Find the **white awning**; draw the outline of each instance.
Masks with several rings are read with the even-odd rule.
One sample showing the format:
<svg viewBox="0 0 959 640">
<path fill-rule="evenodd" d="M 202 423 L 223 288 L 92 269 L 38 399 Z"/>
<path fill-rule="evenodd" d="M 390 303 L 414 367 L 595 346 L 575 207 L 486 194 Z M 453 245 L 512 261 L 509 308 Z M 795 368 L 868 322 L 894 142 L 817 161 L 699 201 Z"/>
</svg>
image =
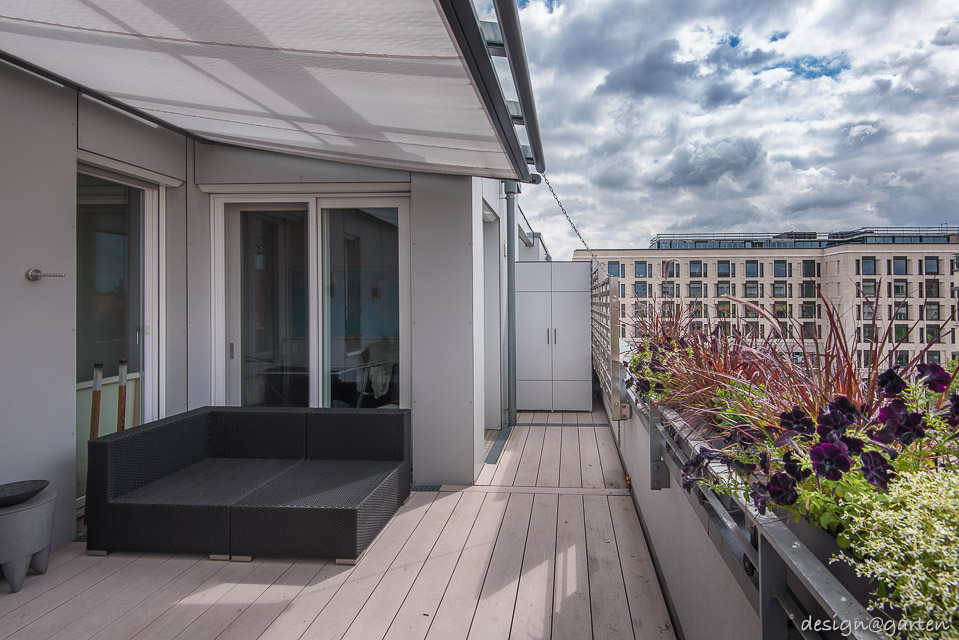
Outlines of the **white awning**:
<svg viewBox="0 0 959 640">
<path fill-rule="evenodd" d="M 502 140 L 459 48 L 433 0 L 366 0 L 360 2 L 305 0 L 5 0 L 0 5 L 0 52 L 206 140 L 375 166 L 512 179 L 519 177 Z"/>
</svg>

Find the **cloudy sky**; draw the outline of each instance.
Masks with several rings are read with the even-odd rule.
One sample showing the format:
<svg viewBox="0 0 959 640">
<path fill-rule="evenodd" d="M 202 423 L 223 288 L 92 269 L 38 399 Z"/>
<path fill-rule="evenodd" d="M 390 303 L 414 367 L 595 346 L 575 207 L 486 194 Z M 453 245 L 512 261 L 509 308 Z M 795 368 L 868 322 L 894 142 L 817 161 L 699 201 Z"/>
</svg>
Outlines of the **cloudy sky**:
<svg viewBox="0 0 959 640">
<path fill-rule="evenodd" d="M 661 0 L 520 0 L 521 18 L 547 160 L 547 174 L 587 242 L 594 248 L 643 247 L 658 233 L 851 229 L 862 226 L 959 224 L 959 4 L 918 0 L 825 1 Z M 520 203 L 535 230 L 543 233 L 554 259 L 567 259 L 581 246 L 544 185 L 526 186 Z"/>
</svg>

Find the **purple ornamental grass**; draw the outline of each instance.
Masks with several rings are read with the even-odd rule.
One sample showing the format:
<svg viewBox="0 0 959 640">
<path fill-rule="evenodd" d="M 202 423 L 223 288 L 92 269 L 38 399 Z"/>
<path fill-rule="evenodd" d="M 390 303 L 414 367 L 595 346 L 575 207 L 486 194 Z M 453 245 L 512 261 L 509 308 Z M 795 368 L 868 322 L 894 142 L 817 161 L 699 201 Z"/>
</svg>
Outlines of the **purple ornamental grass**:
<svg viewBox="0 0 959 640">
<path fill-rule="evenodd" d="M 810 456 L 814 472 L 819 476 L 827 480 L 834 481 L 840 480 L 844 474 L 851 469 L 852 460 L 846 453 L 844 448 L 830 443 L 819 443 L 810 449 Z"/>
<path fill-rule="evenodd" d="M 894 473 L 893 468 L 882 454 L 877 451 L 867 451 L 862 454 L 860 458 L 862 465 L 860 468 L 866 481 L 884 491 L 888 489 L 888 483 Z"/>
<path fill-rule="evenodd" d="M 919 374 L 919 381 L 929 389 L 935 393 L 944 393 L 950 384 L 952 379 L 949 373 L 936 363 L 922 363 L 917 365 L 917 369 Z"/>
</svg>

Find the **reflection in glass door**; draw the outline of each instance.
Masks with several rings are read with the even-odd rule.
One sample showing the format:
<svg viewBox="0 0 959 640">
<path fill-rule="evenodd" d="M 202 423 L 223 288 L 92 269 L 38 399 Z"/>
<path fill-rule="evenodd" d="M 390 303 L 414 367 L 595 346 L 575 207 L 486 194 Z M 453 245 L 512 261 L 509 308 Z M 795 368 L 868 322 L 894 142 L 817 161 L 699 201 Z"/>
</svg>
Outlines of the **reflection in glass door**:
<svg viewBox="0 0 959 640">
<path fill-rule="evenodd" d="M 228 228 L 229 296 L 227 368 L 228 403 L 249 406 L 309 406 L 309 341 L 307 212 L 292 210 L 251 210 L 243 206 L 231 219 Z"/>
<path fill-rule="evenodd" d="M 399 407 L 399 299 L 398 210 L 394 208 L 351 208 L 347 209 L 324 209 L 323 216 L 324 295 L 323 300 L 323 396 L 332 407 Z"/>
<path fill-rule="evenodd" d="M 143 311 L 142 283 L 143 255 L 142 249 L 144 190 L 78 173 L 76 232 L 77 243 L 76 374 L 77 496 L 85 495 L 87 463 L 87 444 L 93 428 L 100 436 L 115 432 L 122 418 L 125 427 L 134 426 L 142 421 L 143 361 L 142 343 Z M 94 393 L 94 365 L 102 365 L 102 386 L 98 395 Z M 127 362 L 127 386 L 120 389 L 120 361 Z M 100 404 L 99 412 L 91 411 L 96 395 Z M 122 395 L 125 400 L 125 412 L 118 411 Z"/>
</svg>

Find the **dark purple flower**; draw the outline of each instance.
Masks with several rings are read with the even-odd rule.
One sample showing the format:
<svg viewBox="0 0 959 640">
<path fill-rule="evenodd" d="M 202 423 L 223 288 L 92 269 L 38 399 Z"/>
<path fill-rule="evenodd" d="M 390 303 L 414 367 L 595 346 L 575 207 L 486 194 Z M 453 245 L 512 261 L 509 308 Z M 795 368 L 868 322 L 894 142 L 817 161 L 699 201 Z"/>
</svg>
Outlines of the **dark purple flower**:
<svg viewBox="0 0 959 640">
<path fill-rule="evenodd" d="M 794 460 L 792 456 L 792 452 L 788 451 L 783 456 L 783 464 L 785 472 L 798 482 L 802 482 L 803 480 L 811 475 L 811 470 L 802 468 L 799 460 Z"/>
<path fill-rule="evenodd" d="M 651 389 L 650 382 L 646 379 L 640 378 L 635 380 L 635 389 L 640 395 L 644 395 L 649 393 Z"/>
<path fill-rule="evenodd" d="M 936 363 L 922 363 L 917 366 L 920 378 L 919 381 L 932 391 L 936 393 L 942 393 L 946 391 L 951 381 L 951 377 L 949 373 Z"/>
<path fill-rule="evenodd" d="M 882 454 L 877 451 L 867 451 L 862 454 L 860 459 L 862 464 L 861 470 L 867 482 L 883 490 L 887 490 L 889 480 L 894 473 L 893 468 Z"/>
<path fill-rule="evenodd" d="M 848 453 L 855 456 L 859 456 L 863 452 L 865 444 L 863 440 L 849 435 L 841 435 L 839 438 L 839 443 L 846 447 Z"/>
<path fill-rule="evenodd" d="M 852 423 L 848 415 L 842 411 L 830 406 L 827 411 L 820 410 L 816 431 L 819 435 L 822 441 L 828 441 L 844 434 L 846 430 Z"/>
<path fill-rule="evenodd" d="M 829 443 L 819 443 L 810 449 L 810 456 L 814 472 L 819 476 L 827 480 L 836 481 L 842 478 L 843 474 L 850 470 L 852 461 L 842 447 Z"/>
<path fill-rule="evenodd" d="M 951 404 L 944 417 L 948 424 L 954 427 L 959 426 L 959 395 L 953 394 L 950 400 Z"/>
<path fill-rule="evenodd" d="M 877 421 L 887 426 L 895 425 L 903 421 L 908 413 L 908 409 L 904 401 L 897 398 L 880 408 L 877 417 Z"/>
<path fill-rule="evenodd" d="M 755 507 L 762 516 L 766 513 L 766 504 L 770 499 L 770 495 L 767 486 L 756 481 L 752 486 L 750 493 L 750 497 Z"/>
<path fill-rule="evenodd" d="M 752 445 L 764 438 L 762 432 L 758 429 L 746 423 L 741 423 L 732 427 L 724 438 L 724 442 L 727 444 Z"/>
<path fill-rule="evenodd" d="M 853 404 L 844 396 L 835 396 L 832 402 L 827 404 L 828 411 L 837 411 L 845 415 L 850 422 L 857 420 L 864 411 L 864 407 L 857 407 Z"/>
<path fill-rule="evenodd" d="M 771 499 L 776 503 L 782 506 L 789 506 L 795 503 L 798 498 L 798 493 L 795 481 L 790 476 L 785 473 L 776 473 L 771 478 L 768 484 L 768 492 Z"/>
<path fill-rule="evenodd" d="M 664 392 L 665 389 L 663 384 L 662 383 L 657 381 L 654 386 L 653 389 L 655 392 L 660 393 Z"/>
<path fill-rule="evenodd" d="M 760 452 L 758 457 L 760 469 L 766 474 L 770 473 L 769 455 L 767 451 L 762 451 L 764 452 Z"/>
<path fill-rule="evenodd" d="M 906 383 L 893 368 L 889 368 L 877 377 L 877 386 L 882 390 L 885 397 L 894 397 L 900 395 L 906 388 Z"/>
<path fill-rule="evenodd" d="M 870 434 L 875 441 L 887 445 L 897 441 L 905 447 L 925 435 L 923 424 L 923 413 L 910 412 L 904 402 L 899 399 L 894 399 L 881 408 L 877 417 L 877 421 L 883 424 L 884 428 Z"/>
<path fill-rule="evenodd" d="M 799 433 L 810 434 L 814 433 L 815 427 L 814 422 L 810 416 L 797 405 L 789 412 L 784 412 L 780 414 L 780 424 L 783 429 L 788 431 L 792 430 Z"/>
<path fill-rule="evenodd" d="M 774 442 L 775 447 L 780 447 L 785 446 L 790 444 L 795 437 L 802 435 L 797 432 L 793 430 L 787 430 L 778 436 Z"/>
<path fill-rule="evenodd" d="M 904 446 L 908 446 L 916 440 L 925 436 L 923 422 L 924 414 L 912 412 L 908 414 L 905 420 L 899 425 L 895 439 L 899 441 Z"/>
</svg>

